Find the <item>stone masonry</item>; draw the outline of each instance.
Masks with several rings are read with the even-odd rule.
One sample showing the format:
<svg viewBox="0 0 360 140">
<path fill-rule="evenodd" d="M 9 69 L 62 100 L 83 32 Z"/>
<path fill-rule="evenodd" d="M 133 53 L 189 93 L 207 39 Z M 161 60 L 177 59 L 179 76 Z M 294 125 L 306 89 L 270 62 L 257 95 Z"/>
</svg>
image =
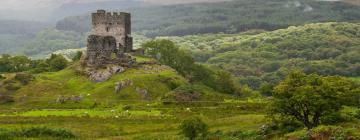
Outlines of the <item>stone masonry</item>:
<svg viewBox="0 0 360 140">
<path fill-rule="evenodd" d="M 99 10 L 95 13 L 92 13 L 92 29 L 90 34 L 88 38 L 87 51 L 86 57 L 87 65 L 94 66 L 102 66 L 108 64 L 121 64 L 130 65 L 134 61 L 128 53 L 131 53 L 133 50 L 133 43 L 132 45 L 133 40 L 131 36 L 131 17 L 129 13 L 122 13 L 124 12 L 118 13 L 114 12 L 114 13 L 107 12 L 104 10 Z"/>
</svg>

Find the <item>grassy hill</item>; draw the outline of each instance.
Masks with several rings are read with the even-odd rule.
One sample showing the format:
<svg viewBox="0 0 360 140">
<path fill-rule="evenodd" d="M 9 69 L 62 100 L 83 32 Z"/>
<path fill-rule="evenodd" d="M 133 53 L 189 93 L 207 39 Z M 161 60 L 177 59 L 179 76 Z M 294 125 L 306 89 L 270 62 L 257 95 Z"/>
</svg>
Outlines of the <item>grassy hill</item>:
<svg viewBox="0 0 360 140">
<path fill-rule="evenodd" d="M 57 72 L 39 74 L 29 83 L 25 85 L 18 84 L 17 80 L 13 78 L 14 74 L 5 76 L 9 78 L 2 81 L 7 81 L 2 88 L 3 93 L 8 93 L 13 98 L 14 102 L 8 105 L 13 107 L 26 108 L 77 108 L 82 109 L 94 108 L 94 106 L 111 107 L 127 104 L 143 104 L 154 101 L 159 102 L 173 92 L 176 88 L 188 85 L 189 83 L 175 71 L 169 67 L 155 64 L 151 65 L 141 65 L 127 70 L 123 73 L 114 76 L 105 82 L 97 83 L 90 81 L 88 77 L 77 70 L 79 66 L 75 64 L 67 69 Z M 196 85 L 195 88 L 197 92 L 201 94 L 201 99 L 198 101 L 207 99 L 224 101 L 223 100 L 226 96 L 202 85 Z M 116 82 L 131 81 L 132 84 L 127 86 L 118 93 L 115 90 Z M 14 90 L 6 90 L 6 86 L 12 86 L 17 88 Z M 146 90 L 148 95 L 144 95 L 138 91 L 140 89 Z M 71 98 L 78 97 L 80 101 L 75 101 L 70 99 Z M 59 102 L 59 98 L 67 100 L 64 102 Z M 139 59 L 143 61 L 147 61 L 147 59 Z"/>
<path fill-rule="evenodd" d="M 79 139 L 152 139 L 156 138 L 171 139 L 184 139 L 183 135 L 178 135 L 179 131 L 178 126 L 185 117 L 198 116 L 204 119 L 211 127 L 211 132 L 230 131 L 241 130 L 247 133 L 251 133 L 255 136 L 257 130 L 264 121 L 264 116 L 262 107 L 267 102 L 261 99 L 251 100 L 236 100 L 231 96 L 219 93 L 201 84 L 197 84 L 193 85 L 195 92 L 201 96 L 195 100 L 184 101 L 170 100 L 162 101 L 163 98 L 176 93 L 178 88 L 182 87 L 186 87 L 189 83 L 175 71 L 169 67 L 156 64 L 146 64 L 137 66 L 127 70 L 123 73 L 117 74 L 107 81 L 100 83 L 91 82 L 86 76 L 79 73 L 77 63 L 68 68 L 58 72 L 44 73 L 36 75 L 29 82 L 22 83 L 19 78 L 15 78 L 17 74 L 2 74 L 0 82 L 0 98 L 4 95 L 10 95 L 12 101 L 0 104 L 0 138 L 29 138 L 52 139 L 56 138 L 63 139 L 72 134 Z M 128 86 L 117 93 L 115 91 L 115 82 L 130 80 L 133 84 Z M 136 89 L 146 89 L 150 97 L 145 99 Z M 138 62 L 147 62 L 153 60 L 146 58 L 138 58 Z M 74 100 L 74 97 L 81 97 L 81 100 Z M 233 138 L 233 136 L 226 134 L 226 137 Z M 10 90 L 8 86 L 17 87 Z M 66 101 L 59 101 L 60 97 Z M 14 134 L 22 135 L 18 137 Z"/>
<path fill-rule="evenodd" d="M 293 26 L 286 29 L 277 30 L 271 32 L 255 31 L 239 34 L 221 34 L 178 37 L 162 37 L 176 42 L 183 48 L 192 52 L 196 60 L 200 62 L 218 66 L 231 72 L 235 75 L 242 78 L 241 82 L 258 88 L 262 83 L 261 80 L 270 83 L 276 83 L 284 77 L 289 69 L 301 69 L 308 73 L 317 73 L 323 75 L 340 75 L 352 77 L 360 75 L 359 70 L 360 62 L 358 58 L 360 58 L 360 24 L 354 23 L 319 23 L 317 24 L 308 24 L 304 26 Z"/>
</svg>

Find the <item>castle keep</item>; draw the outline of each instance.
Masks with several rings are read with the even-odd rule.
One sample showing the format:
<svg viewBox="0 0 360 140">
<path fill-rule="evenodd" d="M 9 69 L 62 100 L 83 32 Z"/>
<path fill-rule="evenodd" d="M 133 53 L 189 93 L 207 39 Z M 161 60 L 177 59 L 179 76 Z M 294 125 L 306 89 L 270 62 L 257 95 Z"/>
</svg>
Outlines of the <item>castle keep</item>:
<svg viewBox="0 0 360 140">
<path fill-rule="evenodd" d="M 128 13 L 115 13 L 107 12 L 104 10 L 98 10 L 96 13 L 92 13 L 92 28 L 89 38 L 88 36 L 87 53 L 87 64 L 90 65 L 100 66 L 105 64 L 109 64 L 120 63 L 122 64 L 131 62 L 131 57 L 125 54 L 133 52 L 133 40 L 131 36 L 131 15 Z"/>
</svg>

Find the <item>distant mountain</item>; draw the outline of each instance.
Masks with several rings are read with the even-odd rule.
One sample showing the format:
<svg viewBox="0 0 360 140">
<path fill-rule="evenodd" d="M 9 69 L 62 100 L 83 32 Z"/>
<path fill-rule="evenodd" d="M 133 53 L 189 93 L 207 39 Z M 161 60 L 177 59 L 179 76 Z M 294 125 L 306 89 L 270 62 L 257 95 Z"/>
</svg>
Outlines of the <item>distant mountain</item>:
<svg viewBox="0 0 360 140">
<path fill-rule="evenodd" d="M 120 11 L 127 11 L 132 13 L 133 17 L 133 31 L 141 33 L 149 37 L 162 36 L 177 36 L 197 34 L 216 33 L 224 32 L 225 33 L 236 33 L 253 29 L 258 29 L 273 30 L 294 25 L 302 25 L 308 23 L 339 21 L 355 22 L 360 20 L 360 6 L 356 6 L 351 4 L 335 1 L 303 0 L 290 1 L 268 0 L 235 0 L 226 2 L 212 3 L 207 3 L 187 4 L 163 6 L 157 6 L 123 9 Z M 58 22 L 56 28 L 62 30 L 82 32 L 86 32 L 90 30 L 90 12 L 81 16 L 68 17 Z"/>
<path fill-rule="evenodd" d="M 35 34 L 37 33 L 45 28 L 50 26 L 50 24 L 42 22 L 29 21 L 17 20 L 0 20 L 0 34 L 23 34 L 21 35 L 28 34 Z"/>
</svg>

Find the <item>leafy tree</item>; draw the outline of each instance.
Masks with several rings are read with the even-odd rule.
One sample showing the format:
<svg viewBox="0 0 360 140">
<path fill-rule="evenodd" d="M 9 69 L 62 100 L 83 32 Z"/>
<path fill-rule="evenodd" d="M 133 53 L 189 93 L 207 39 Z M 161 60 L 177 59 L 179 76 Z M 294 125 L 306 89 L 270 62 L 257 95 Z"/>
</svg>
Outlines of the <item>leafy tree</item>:
<svg viewBox="0 0 360 140">
<path fill-rule="evenodd" d="M 205 137 L 206 136 L 208 132 L 208 128 L 207 124 L 205 124 L 200 118 L 194 117 L 196 118 L 191 118 L 183 121 L 180 126 L 180 128 L 185 136 L 191 140 L 193 140 L 200 135 L 201 137 Z"/>
<path fill-rule="evenodd" d="M 264 96 L 272 96 L 273 92 L 273 88 L 275 88 L 273 86 L 267 83 L 265 83 L 261 85 L 259 91 L 260 89 L 260 93 Z"/>
<path fill-rule="evenodd" d="M 180 49 L 176 46 L 174 42 L 167 40 L 162 39 L 160 40 L 153 40 L 145 43 L 141 46 L 145 49 L 146 54 L 158 60 L 162 64 L 167 65 L 173 68 L 182 75 L 187 78 L 193 83 L 196 82 L 200 82 L 219 91 L 226 93 L 232 94 L 236 93 L 238 89 L 236 85 L 233 81 L 231 74 L 224 71 L 213 69 L 203 65 L 195 63 L 193 59 L 189 53 L 185 51 Z"/>
<path fill-rule="evenodd" d="M 46 60 L 50 67 L 53 71 L 58 71 L 63 69 L 67 67 L 68 63 L 68 62 L 62 55 L 58 55 L 52 54 L 50 58 L 47 60 Z"/>
<path fill-rule="evenodd" d="M 77 51 L 75 55 L 72 59 L 73 61 L 77 61 L 80 60 L 83 54 L 83 52 L 81 51 Z"/>
<path fill-rule="evenodd" d="M 220 70 L 216 72 L 216 80 L 215 78 L 217 88 L 216 89 L 225 93 L 233 93 L 238 94 L 238 89 L 233 79 L 232 80 L 232 75 L 229 73 L 225 71 Z"/>
<path fill-rule="evenodd" d="M 346 105 L 349 100 L 353 95 L 352 93 L 358 89 L 352 81 L 342 77 L 334 76 L 330 76 L 326 77 L 317 75 L 315 74 L 307 75 L 300 71 L 294 71 L 288 75 L 288 77 L 277 86 L 275 88 L 273 95 L 274 98 L 270 106 L 269 114 L 275 118 L 278 117 L 289 117 L 301 122 L 308 128 L 310 129 L 319 125 L 322 123 L 321 117 L 337 112 L 341 109 L 343 105 Z"/>
</svg>

